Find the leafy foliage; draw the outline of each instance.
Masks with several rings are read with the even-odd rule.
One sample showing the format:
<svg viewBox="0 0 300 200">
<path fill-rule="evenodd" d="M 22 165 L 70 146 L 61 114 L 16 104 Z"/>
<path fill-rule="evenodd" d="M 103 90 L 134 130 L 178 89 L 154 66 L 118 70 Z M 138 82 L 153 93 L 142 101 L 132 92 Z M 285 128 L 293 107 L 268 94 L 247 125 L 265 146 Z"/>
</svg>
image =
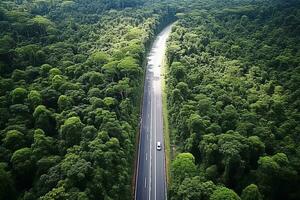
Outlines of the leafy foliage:
<svg viewBox="0 0 300 200">
<path fill-rule="evenodd" d="M 178 153 L 188 152 L 195 158 L 196 170 L 193 176 L 187 175 L 188 181 L 182 177 L 178 183 L 177 178 L 185 173 L 184 169 L 177 171 L 173 169 L 171 189 L 170 193 L 171 199 L 193 199 L 193 197 L 178 191 L 182 191 L 183 185 L 197 177 L 199 181 L 198 186 L 191 186 L 197 191 L 201 184 L 211 181 L 217 185 L 223 185 L 217 189 L 213 189 L 213 195 L 204 199 L 239 199 L 238 194 L 244 199 L 298 199 L 300 182 L 299 169 L 299 92 L 299 59 L 299 14 L 300 4 L 296 1 L 274 1 L 268 3 L 261 1 L 207 1 L 203 0 L 178 3 L 181 13 L 177 13 L 178 20 L 175 24 L 168 42 L 167 57 L 167 85 L 169 117 L 174 145 Z M 172 163 L 178 163 L 177 156 Z"/>
<path fill-rule="evenodd" d="M 120 0 L 116 1 L 98 0 L 76 0 L 72 1 L 52 0 L 16 1 L 2 0 L 0 4 L 0 131 L 0 199 L 67 199 L 131 199 L 131 181 L 137 129 L 138 125 L 139 105 L 141 96 L 145 56 L 153 37 L 159 29 L 174 18 L 174 10 L 166 9 L 166 5 L 136 0 Z"/>
</svg>

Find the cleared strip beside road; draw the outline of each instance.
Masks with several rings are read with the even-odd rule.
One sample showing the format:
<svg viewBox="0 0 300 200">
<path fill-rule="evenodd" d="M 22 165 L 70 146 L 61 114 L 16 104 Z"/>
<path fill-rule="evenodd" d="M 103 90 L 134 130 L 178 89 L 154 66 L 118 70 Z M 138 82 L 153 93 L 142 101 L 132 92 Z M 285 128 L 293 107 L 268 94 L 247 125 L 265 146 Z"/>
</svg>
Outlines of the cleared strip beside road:
<svg viewBox="0 0 300 200">
<path fill-rule="evenodd" d="M 161 76 L 161 68 L 166 48 L 167 39 L 171 31 L 171 24 L 164 29 L 158 35 L 152 45 L 151 50 L 147 58 L 148 59 L 145 79 L 144 88 L 143 105 L 142 110 L 140 132 L 140 136 L 138 157 L 136 178 L 135 197 L 136 200 L 166 200 L 166 182 L 164 140 L 163 134 L 162 99 Z M 162 149 L 157 151 L 156 145 L 158 141 L 161 142 Z"/>
</svg>

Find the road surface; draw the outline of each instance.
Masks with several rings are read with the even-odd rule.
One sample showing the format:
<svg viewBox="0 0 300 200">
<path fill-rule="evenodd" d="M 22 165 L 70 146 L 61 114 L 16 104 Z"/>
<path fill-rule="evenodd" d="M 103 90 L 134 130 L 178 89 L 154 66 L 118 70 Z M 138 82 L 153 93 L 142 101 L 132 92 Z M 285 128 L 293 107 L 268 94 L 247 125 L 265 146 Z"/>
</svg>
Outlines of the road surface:
<svg viewBox="0 0 300 200">
<path fill-rule="evenodd" d="M 171 30 L 171 25 L 169 25 L 158 35 L 153 44 L 150 52 L 147 58 L 148 59 L 144 86 L 143 106 L 142 110 L 138 159 L 137 165 L 135 199 L 138 200 L 163 200 L 167 199 L 166 194 L 166 183 L 165 160 L 165 152 L 163 134 L 162 102 L 161 73 L 161 67 L 166 48 L 166 42 Z M 160 140 L 162 148 L 160 151 L 156 149 L 157 143 Z"/>
</svg>

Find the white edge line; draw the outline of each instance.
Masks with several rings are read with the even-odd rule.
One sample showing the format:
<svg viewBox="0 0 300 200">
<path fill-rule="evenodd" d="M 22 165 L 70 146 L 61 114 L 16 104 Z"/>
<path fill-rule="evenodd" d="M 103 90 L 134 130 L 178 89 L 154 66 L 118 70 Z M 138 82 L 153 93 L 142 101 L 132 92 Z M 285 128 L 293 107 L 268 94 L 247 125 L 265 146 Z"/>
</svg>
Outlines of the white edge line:
<svg viewBox="0 0 300 200">
<path fill-rule="evenodd" d="M 154 180 L 155 178 L 154 187 L 154 192 L 155 190 L 154 195 L 154 200 L 156 200 L 156 191 L 157 193 L 156 188 L 156 152 L 157 152 L 155 149 L 154 156 Z M 157 126 L 156 121 L 156 111 L 154 114 L 154 140 L 156 146 L 156 124 Z M 155 103 L 157 103 L 156 100 L 156 98 L 153 99 L 155 99 Z M 154 86 L 153 89 L 155 89 Z"/>
<path fill-rule="evenodd" d="M 136 167 L 136 171 L 135 184 L 135 189 L 134 194 L 135 192 L 135 197 L 134 199 L 136 200 L 137 198 L 137 185 L 139 174 L 139 161 L 140 157 L 141 141 L 142 136 L 143 120 L 143 114 L 144 110 L 143 108 L 144 102 L 145 90 L 147 78 L 147 69 L 148 71 L 147 67 L 145 71 L 144 86 L 143 85 L 144 90 L 142 100 L 142 105 L 141 114 L 140 118 L 141 117 L 140 123 L 139 140 L 138 155 Z"/>
<path fill-rule="evenodd" d="M 151 183 L 151 169 L 152 169 L 151 165 L 152 167 L 151 163 L 152 159 L 151 150 L 151 145 L 152 141 L 151 137 L 152 138 L 151 136 L 152 122 L 153 124 L 152 120 L 152 116 L 151 114 L 150 121 L 150 135 L 149 133 L 150 137 L 150 153 L 149 166 L 150 164 L 149 171 L 149 198 L 148 196 L 149 200 L 151 200 L 151 186 L 152 188 Z M 149 97 L 150 103 L 150 111 L 152 114 L 153 105 L 152 107 L 153 101 L 151 99 L 151 92 L 150 95 L 150 99 Z M 151 91 L 151 88 L 150 89 Z"/>
<path fill-rule="evenodd" d="M 137 199 L 137 185 L 139 174 L 139 161 L 140 153 L 141 143 L 141 139 L 142 135 L 141 137 L 142 127 L 142 122 L 140 125 L 139 141 L 138 156 L 136 168 L 136 172 L 135 183 L 135 200 Z M 143 115 L 142 113 L 141 115 Z M 143 114 L 143 111 L 142 112 Z"/>
</svg>

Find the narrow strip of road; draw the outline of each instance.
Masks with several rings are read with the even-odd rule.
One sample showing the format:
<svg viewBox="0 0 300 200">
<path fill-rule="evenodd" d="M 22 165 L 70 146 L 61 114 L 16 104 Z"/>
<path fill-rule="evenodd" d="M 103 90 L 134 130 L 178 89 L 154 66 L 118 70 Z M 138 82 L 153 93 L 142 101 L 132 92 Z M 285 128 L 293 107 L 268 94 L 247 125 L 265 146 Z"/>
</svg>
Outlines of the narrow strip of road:
<svg viewBox="0 0 300 200">
<path fill-rule="evenodd" d="M 165 153 L 163 132 L 162 109 L 162 99 L 161 76 L 161 68 L 166 48 L 167 39 L 171 31 L 171 25 L 169 25 L 158 35 L 152 45 L 151 50 L 147 58 L 148 59 L 145 79 L 144 88 L 143 105 L 142 110 L 140 132 L 140 136 L 138 157 L 136 178 L 135 197 L 136 200 L 166 200 L 166 183 L 165 160 Z M 157 144 L 159 141 L 161 145 L 161 149 L 158 149 Z"/>
</svg>

